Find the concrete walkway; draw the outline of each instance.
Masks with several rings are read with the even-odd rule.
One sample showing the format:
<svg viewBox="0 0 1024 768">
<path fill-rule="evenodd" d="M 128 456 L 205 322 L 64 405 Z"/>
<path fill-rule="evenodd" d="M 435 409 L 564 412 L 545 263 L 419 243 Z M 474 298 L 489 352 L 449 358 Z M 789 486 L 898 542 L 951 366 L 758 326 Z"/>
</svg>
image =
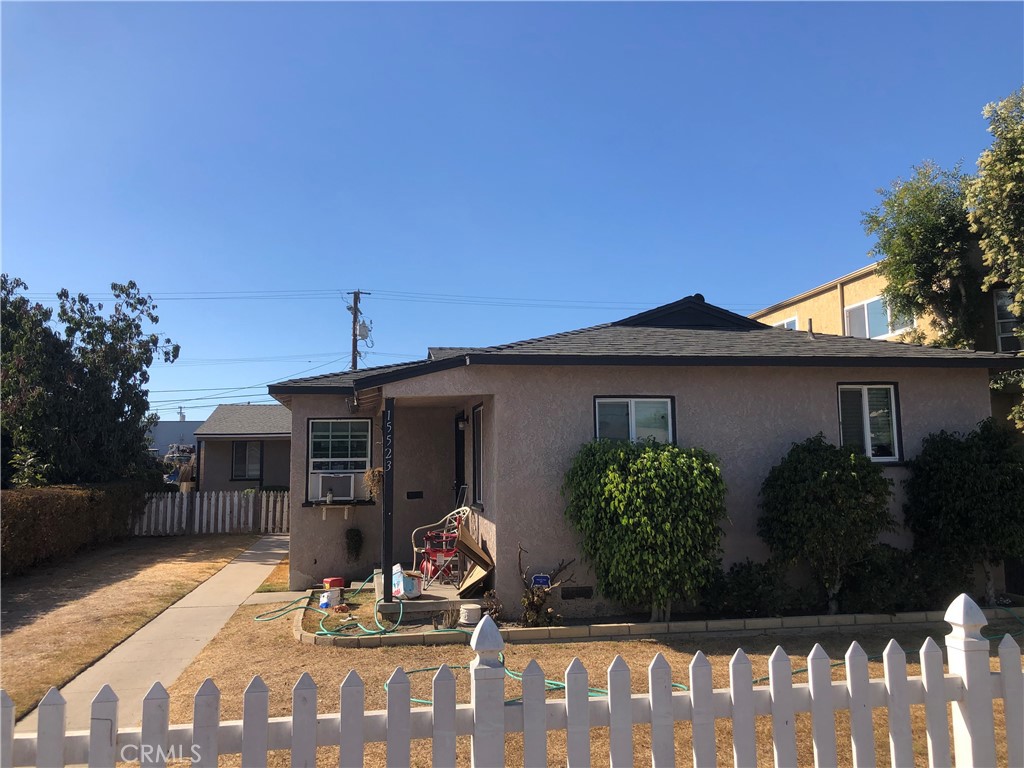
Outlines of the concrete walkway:
<svg viewBox="0 0 1024 768">
<path fill-rule="evenodd" d="M 118 714 L 119 728 L 141 725 L 142 700 L 154 682 L 158 681 L 168 688 L 222 628 L 240 605 L 247 600 L 288 552 L 288 535 L 275 535 L 264 537 L 187 595 L 167 609 L 62 688 L 61 693 L 67 702 L 66 717 L 68 731 L 89 729 L 91 716 L 91 700 L 104 684 L 109 684 L 119 698 Z M 16 725 L 16 733 L 31 733 L 37 730 L 37 709 Z"/>
</svg>

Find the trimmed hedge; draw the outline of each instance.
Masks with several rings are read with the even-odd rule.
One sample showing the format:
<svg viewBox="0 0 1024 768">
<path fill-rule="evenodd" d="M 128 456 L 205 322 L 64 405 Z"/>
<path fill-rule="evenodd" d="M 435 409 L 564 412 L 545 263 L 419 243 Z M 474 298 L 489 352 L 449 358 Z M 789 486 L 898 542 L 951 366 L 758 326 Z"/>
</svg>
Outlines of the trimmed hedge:
<svg viewBox="0 0 1024 768">
<path fill-rule="evenodd" d="M 69 556 L 82 549 L 128 536 L 133 522 L 145 510 L 147 486 L 143 481 L 89 486 L 61 486 L 9 489 L 0 492 L 0 571 L 4 577 L 22 573 L 34 565 L 58 558 Z"/>
</svg>

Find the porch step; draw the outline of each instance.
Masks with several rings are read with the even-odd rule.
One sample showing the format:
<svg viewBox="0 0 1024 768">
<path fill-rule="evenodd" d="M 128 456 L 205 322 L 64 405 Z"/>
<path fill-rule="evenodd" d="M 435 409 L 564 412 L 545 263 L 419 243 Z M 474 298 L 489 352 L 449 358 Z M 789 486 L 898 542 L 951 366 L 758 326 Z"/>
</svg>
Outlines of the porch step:
<svg viewBox="0 0 1024 768">
<path fill-rule="evenodd" d="M 479 599 L 462 599 L 458 597 L 458 590 L 454 585 L 433 584 L 418 598 L 401 600 L 403 616 L 419 616 L 435 614 L 450 609 L 457 609 L 466 604 L 479 604 Z M 396 597 L 391 603 L 380 602 L 377 609 L 381 615 L 388 618 L 399 615 L 399 601 Z"/>
</svg>

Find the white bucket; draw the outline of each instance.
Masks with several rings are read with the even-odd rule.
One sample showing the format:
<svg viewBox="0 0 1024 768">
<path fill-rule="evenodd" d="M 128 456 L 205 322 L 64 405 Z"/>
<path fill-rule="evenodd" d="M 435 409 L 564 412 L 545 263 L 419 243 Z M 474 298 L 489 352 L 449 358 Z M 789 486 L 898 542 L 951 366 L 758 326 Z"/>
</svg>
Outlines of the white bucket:
<svg viewBox="0 0 1024 768">
<path fill-rule="evenodd" d="M 460 616 L 459 623 L 463 625 L 474 625 L 478 624 L 481 618 L 482 610 L 480 604 L 465 604 L 460 607 Z"/>
</svg>

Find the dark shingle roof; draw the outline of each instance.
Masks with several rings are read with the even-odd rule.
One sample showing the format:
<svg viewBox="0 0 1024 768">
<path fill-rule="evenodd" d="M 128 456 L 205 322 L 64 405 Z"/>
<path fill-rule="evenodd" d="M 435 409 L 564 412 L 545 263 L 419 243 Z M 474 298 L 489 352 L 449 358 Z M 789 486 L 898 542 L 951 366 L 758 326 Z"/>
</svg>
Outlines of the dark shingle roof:
<svg viewBox="0 0 1024 768">
<path fill-rule="evenodd" d="M 198 436 L 265 436 L 276 435 L 291 436 L 291 412 L 282 405 L 265 404 L 247 405 L 218 405 L 210 416 L 194 433 Z"/>
<path fill-rule="evenodd" d="M 496 346 L 480 348 L 431 348 L 431 358 L 426 360 L 284 382 L 270 387 L 271 395 L 316 391 L 320 388 L 360 389 L 466 364 L 611 365 L 748 365 L 866 367 L 970 367 L 994 369 L 1023 368 L 1024 358 L 1007 353 L 979 352 L 803 332 L 772 327 L 703 302 L 703 297 L 697 295 L 615 322 Z"/>
</svg>

